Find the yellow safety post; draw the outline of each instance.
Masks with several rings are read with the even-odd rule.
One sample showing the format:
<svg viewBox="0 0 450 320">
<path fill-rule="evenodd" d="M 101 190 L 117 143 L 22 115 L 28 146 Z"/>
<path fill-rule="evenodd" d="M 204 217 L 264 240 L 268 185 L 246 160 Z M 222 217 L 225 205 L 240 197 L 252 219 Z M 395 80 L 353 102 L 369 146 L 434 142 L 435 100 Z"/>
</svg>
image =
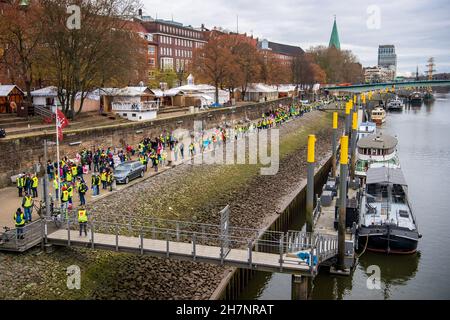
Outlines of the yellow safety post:
<svg viewBox="0 0 450 320">
<path fill-rule="evenodd" d="M 358 113 L 354 112 L 353 115 L 352 124 L 352 128 L 353 130 L 357 130 L 358 128 Z"/>
<path fill-rule="evenodd" d="M 355 113 L 353 113 L 352 125 L 351 142 L 351 170 L 350 168 L 351 180 L 354 181 L 355 179 L 356 159 L 356 144 L 357 140 L 358 124 L 358 115 L 355 111 Z"/>
<path fill-rule="evenodd" d="M 315 161 L 315 147 L 316 139 L 315 135 L 309 135 L 308 140 L 308 147 L 307 162 L 310 163 L 314 163 Z"/>
<path fill-rule="evenodd" d="M 348 165 L 348 146 L 349 140 L 348 136 L 345 136 L 345 135 L 341 137 L 341 147 L 340 160 L 340 164 L 343 165 Z"/>
<path fill-rule="evenodd" d="M 332 177 L 335 178 L 336 176 L 337 163 L 336 159 L 337 153 L 337 139 L 338 119 L 338 112 L 334 112 L 333 114 L 332 135 Z"/>
<path fill-rule="evenodd" d="M 333 127 L 331 128 L 336 129 L 338 128 L 338 112 L 334 112 L 333 115 Z"/>
<path fill-rule="evenodd" d="M 345 262 L 345 241 L 346 223 L 347 191 L 348 169 L 348 136 L 342 136 L 341 138 L 340 175 L 340 179 L 339 198 L 340 202 L 339 207 L 338 237 L 338 267 L 341 271 L 346 269 Z"/>
<path fill-rule="evenodd" d="M 316 139 L 315 135 L 309 135 L 308 140 L 307 163 L 308 161 L 307 168 L 307 187 L 306 210 L 306 216 L 307 232 L 313 232 L 314 226 L 313 210 L 314 198 L 314 183 L 315 161 L 315 147 Z"/>
<path fill-rule="evenodd" d="M 353 106 L 351 101 L 350 101 L 346 103 L 346 107 L 345 114 L 348 115 L 349 115 Z"/>
</svg>

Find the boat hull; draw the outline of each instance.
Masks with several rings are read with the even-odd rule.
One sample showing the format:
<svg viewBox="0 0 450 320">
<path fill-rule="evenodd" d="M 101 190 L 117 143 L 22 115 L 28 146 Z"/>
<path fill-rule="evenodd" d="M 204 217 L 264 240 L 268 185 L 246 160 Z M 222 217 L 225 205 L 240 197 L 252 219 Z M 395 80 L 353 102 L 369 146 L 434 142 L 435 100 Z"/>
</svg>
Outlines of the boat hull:
<svg viewBox="0 0 450 320">
<path fill-rule="evenodd" d="M 395 106 L 397 107 L 388 107 L 388 111 L 392 112 L 401 111 L 403 110 L 403 107 L 397 106 L 399 107 Z"/>
<path fill-rule="evenodd" d="M 384 117 L 383 119 L 375 119 L 371 120 L 378 126 L 381 126 L 386 121 Z"/>
<path fill-rule="evenodd" d="M 359 248 L 370 251 L 391 254 L 414 254 L 417 250 L 419 235 L 417 231 L 403 230 L 396 227 L 380 226 L 375 226 L 371 227 L 360 227 L 358 234 L 358 242 Z"/>
</svg>

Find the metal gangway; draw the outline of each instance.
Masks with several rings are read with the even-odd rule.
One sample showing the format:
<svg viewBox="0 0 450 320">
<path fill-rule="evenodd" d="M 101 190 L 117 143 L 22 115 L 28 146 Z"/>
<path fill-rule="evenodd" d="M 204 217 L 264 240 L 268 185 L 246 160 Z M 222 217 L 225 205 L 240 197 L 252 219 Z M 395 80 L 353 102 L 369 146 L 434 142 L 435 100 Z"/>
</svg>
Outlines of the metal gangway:
<svg viewBox="0 0 450 320">
<path fill-rule="evenodd" d="M 296 231 L 282 232 L 235 227 L 230 226 L 228 217 L 221 216 L 221 223 L 217 225 L 155 218 L 133 217 L 108 213 L 107 217 L 94 214 L 90 216 L 87 225 L 88 234 L 79 235 L 79 224 L 75 211 L 64 217 L 44 217 L 25 227 L 22 236 L 15 230 L 7 231 L 8 239 L 0 243 L 0 250 L 23 252 L 38 244 L 104 250 L 165 258 L 207 263 L 263 271 L 294 274 L 313 277 L 317 274 L 320 264 L 336 255 L 338 246 L 337 237 L 323 234 Z M 303 260 L 297 256 L 301 252 L 310 258 Z"/>
</svg>

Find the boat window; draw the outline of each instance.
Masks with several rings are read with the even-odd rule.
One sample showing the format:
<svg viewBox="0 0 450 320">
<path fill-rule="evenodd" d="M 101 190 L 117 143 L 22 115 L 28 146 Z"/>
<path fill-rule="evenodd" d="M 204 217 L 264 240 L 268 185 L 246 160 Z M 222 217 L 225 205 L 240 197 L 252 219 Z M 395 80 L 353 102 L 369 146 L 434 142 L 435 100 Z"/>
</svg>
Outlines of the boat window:
<svg viewBox="0 0 450 320">
<path fill-rule="evenodd" d="M 405 210 L 399 210 L 399 213 L 400 217 L 404 218 L 408 218 L 409 216 L 408 212 Z"/>
</svg>

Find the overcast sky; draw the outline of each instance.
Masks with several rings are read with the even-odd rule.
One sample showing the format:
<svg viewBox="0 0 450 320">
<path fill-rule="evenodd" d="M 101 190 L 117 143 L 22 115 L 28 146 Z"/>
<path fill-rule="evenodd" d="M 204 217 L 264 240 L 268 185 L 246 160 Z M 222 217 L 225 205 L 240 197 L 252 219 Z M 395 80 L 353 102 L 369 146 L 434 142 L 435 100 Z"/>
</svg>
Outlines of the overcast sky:
<svg viewBox="0 0 450 320">
<path fill-rule="evenodd" d="M 216 26 L 235 31 L 237 27 L 237 15 L 239 15 L 239 31 L 272 41 L 301 46 L 304 50 L 316 45 L 328 45 L 331 33 L 334 15 L 337 16 L 338 29 L 342 48 L 352 50 L 358 57 L 363 66 L 372 66 L 377 64 L 377 49 L 380 44 L 395 44 L 398 60 L 398 70 L 400 74 L 415 71 L 418 64 L 420 73 L 425 71 L 428 57 L 435 57 L 437 72 L 450 72 L 450 0 L 384 0 L 380 1 L 348 0 L 343 1 L 331 0 L 205 0 L 142 0 L 145 6 L 144 13 L 154 17 L 177 21 L 187 25 L 198 27 L 203 23 L 209 28 Z"/>
</svg>

